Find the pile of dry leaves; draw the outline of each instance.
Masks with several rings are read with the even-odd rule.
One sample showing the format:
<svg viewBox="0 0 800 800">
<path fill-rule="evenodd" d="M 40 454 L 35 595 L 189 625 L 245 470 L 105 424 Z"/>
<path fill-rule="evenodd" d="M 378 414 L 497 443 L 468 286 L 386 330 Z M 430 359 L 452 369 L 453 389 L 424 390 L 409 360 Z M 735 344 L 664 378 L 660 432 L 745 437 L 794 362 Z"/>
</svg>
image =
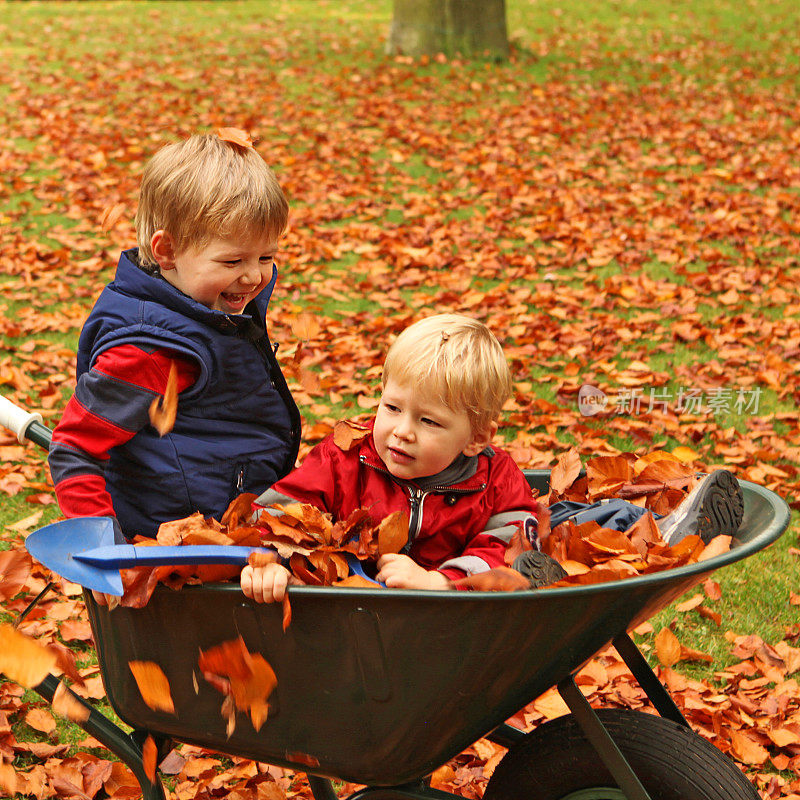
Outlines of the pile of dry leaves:
<svg viewBox="0 0 800 800">
<path fill-rule="evenodd" d="M 550 530 L 548 506 L 562 499 L 587 503 L 617 496 L 659 514 L 667 514 L 681 502 L 698 479 L 694 470 L 667 451 L 656 451 L 641 457 L 629 454 L 588 459 L 584 473 L 577 451 L 573 449 L 561 456 L 551 474 L 549 495 L 539 505 L 539 535 L 542 549 L 561 563 L 569 575 L 556 586 L 594 583 L 617 580 L 672 568 L 706 559 L 730 549 L 730 536 L 717 536 L 706 547 L 698 536 L 688 536 L 671 548 L 662 539 L 653 515 L 645 514 L 625 532 L 605 528 L 593 521 L 577 524 L 567 521 Z M 320 586 L 363 586 L 375 588 L 375 584 L 349 572 L 348 557 L 374 562 L 382 554 L 399 552 L 407 541 L 407 514 L 398 512 L 376 522 L 366 508 L 357 509 L 345 520 L 333 521 L 330 515 L 311 505 L 299 503 L 262 509 L 253 517 L 253 494 L 243 494 L 232 503 L 219 522 L 197 515 L 161 525 L 156 540 L 138 539 L 137 545 L 233 544 L 270 547 L 276 554 L 254 554 L 251 564 L 282 557 L 297 583 Z M 239 567 L 222 565 L 139 567 L 122 571 L 125 594 L 120 603 L 134 608 L 145 605 L 159 581 L 177 589 L 185 584 L 226 580 L 238 575 Z M 518 554 L 533 547 L 521 527 L 510 543 L 505 560 L 508 565 L 456 581 L 456 586 L 463 589 L 509 591 L 529 589 L 528 580 L 510 567 Z M 368 433 L 367 427 L 343 421 L 333 431 L 339 446 L 348 450 Z"/>
<path fill-rule="evenodd" d="M 697 535 L 687 536 L 671 548 L 664 542 L 653 516 L 645 513 L 625 532 L 604 528 L 594 521 L 577 524 L 568 520 L 549 531 L 546 520 L 540 520 L 540 535 L 543 550 L 560 562 L 569 575 L 556 585 L 590 584 L 627 578 L 673 568 L 708 559 L 730 549 L 731 536 L 717 536 L 706 546 Z M 588 459 L 584 475 L 577 452 L 573 449 L 562 456 L 552 472 L 547 505 L 563 500 L 591 503 L 608 498 L 620 498 L 661 515 L 666 515 L 679 505 L 700 478 L 694 470 L 667 451 L 655 451 L 639 457 L 630 453 Z"/>
</svg>

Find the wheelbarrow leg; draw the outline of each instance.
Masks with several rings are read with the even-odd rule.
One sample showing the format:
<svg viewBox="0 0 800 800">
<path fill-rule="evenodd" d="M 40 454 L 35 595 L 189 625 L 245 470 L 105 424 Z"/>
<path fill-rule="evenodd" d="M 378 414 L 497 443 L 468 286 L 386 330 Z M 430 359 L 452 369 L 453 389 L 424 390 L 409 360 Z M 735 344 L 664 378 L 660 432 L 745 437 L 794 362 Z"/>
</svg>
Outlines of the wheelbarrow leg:
<svg viewBox="0 0 800 800">
<path fill-rule="evenodd" d="M 315 800 L 338 800 L 338 796 L 333 788 L 332 782 L 329 779 L 307 774 L 307 779 Z"/>
<path fill-rule="evenodd" d="M 557 685 L 559 693 L 571 711 L 575 720 L 622 791 L 627 800 L 652 800 L 594 711 L 575 683 L 570 675 Z"/>
<path fill-rule="evenodd" d="M 689 728 L 689 724 L 667 690 L 655 674 L 638 648 L 627 633 L 623 633 L 612 640 L 612 644 L 651 702 L 661 716 Z"/>
<path fill-rule="evenodd" d="M 142 791 L 142 800 L 166 800 L 162 784 L 158 778 L 153 783 L 146 775 L 142 760 L 142 751 L 133 739 L 114 723 L 76 695 L 76 699 L 90 712 L 88 718 L 79 724 L 81 728 L 99 741 L 123 761 L 133 773 Z M 50 703 L 60 682 L 56 676 L 48 675 L 34 690 Z"/>
</svg>

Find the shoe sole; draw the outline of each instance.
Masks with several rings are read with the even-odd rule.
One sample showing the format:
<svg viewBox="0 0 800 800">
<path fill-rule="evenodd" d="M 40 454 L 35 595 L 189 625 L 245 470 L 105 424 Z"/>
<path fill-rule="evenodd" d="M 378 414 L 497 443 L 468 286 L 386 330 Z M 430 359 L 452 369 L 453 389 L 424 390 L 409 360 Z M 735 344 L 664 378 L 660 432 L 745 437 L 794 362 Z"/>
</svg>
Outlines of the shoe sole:
<svg viewBox="0 0 800 800">
<path fill-rule="evenodd" d="M 705 544 L 718 535 L 734 535 L 738 530 L 743 517 L 744 508 L 742 491 L 736 478 L 731 472 L 721 471 L 710 476 L 711 483 L 702 499 L 701 507 L 698 512 L 698 533 Z"/>
<path fill-rule="evenodd" d="M 541 588 L 556 582 L 568 574 L 556 560 L 539 551 L 526 551 L 514 561 L 513 568 L 520 572 L 524 577 L 528 578 L 531 588 Z"/>
</svg>

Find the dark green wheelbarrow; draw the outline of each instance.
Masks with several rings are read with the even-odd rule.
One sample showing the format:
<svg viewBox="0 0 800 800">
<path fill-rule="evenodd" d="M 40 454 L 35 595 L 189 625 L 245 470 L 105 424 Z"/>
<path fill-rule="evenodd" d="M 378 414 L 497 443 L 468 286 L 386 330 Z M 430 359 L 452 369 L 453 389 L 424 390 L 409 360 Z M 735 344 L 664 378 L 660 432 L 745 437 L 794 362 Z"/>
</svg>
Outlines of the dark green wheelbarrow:
<svg viewBox="0 0 800 800">
<path fill-rule="evenodd" d="M 160 586 L 144 609 L 106 609 L 85 596 L 106 693 L 118 717 L 134 729 L 129 735 L 94 710 L 83 727 L 131 767 L 147 800 L 163 799 L 163 787 L 145 777 L 140 743 L 150 734 L 164 754 L 173 742 L 183 742 L 308 773 L 315 800 L 335 800 L 331 778 L 366 785 L 348 800 L 452 800 L 453 795 L 430 787 L 427 776 L 483 736 L 510 748 L 486 787 L 486 800 L 757 800 L 759 794 L 732 761 L 692 730 L 627 633 L 716 569 L 751 555 L 776 540 L 788 525 L 789 509 L 776 494 L 744 481 L 744 519 L 730 551 L 709 560 L 650 575 L 596 585 L 505 593 L 291 587 L 292 623 L 284 633 L 280 606 L 253 604 L 232 584 L 203 585 L 174 591 Z M 220 694 L 204 682 L 193 683 L 199 649 L 206 650 L 241 635 L 249 651 L 263 654 L 277 675 L 277 686 L 269 699 L 270 716 L 257 733 L 243 714 L 230 738 L 220 711 Z M 660 715 L 621 710 L 593 710 L 574 683 L 573 673 L 608 643 L 612 642 Z M 150 709 L 143 701 L 128 664 L 132 660 L 157 662 L 171 685 L 175 714 Z M 555 685 L 572 713 L 524 734 L 504 721 Z M 546 492 L 547 471 L 527 472 L 531 486 Z M 36 690 L 50 701 L 59 681 L 51 675 Z"/>
</svg>

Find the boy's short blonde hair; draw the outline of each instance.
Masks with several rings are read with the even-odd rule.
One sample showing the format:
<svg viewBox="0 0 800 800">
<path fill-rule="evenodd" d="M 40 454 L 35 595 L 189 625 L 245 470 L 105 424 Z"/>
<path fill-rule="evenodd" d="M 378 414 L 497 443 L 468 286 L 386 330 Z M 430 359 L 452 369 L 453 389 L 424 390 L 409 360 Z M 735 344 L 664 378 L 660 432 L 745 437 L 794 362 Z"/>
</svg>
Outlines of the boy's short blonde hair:
<svg viewBox="0 0 800 800">
<path fill-rule="evenodd" d="M 194 247 L 203 247 L 215 237 L 259 237 L 272 234 L 277 239 L 285 230 L 288 220 L 288 203 L 275 175 L 255 149 L 236 144 L 211 134 L 201 134 L 161 148 L 146 165 L 143 174 L 136 220 L 140 265 L 149 266 L 157 264 L 150 246 L 153 233 L 163 229 L 169 233 L 178 252 Z"/>
<path fill-rule="evenodd" d="M 502 408 L 512 393 L 511 374 L 500 344 L 488 328 L 479 321 L 457 314 L 440 314 L 416 322 L 402 332 L 390 347 L 384 364 L 382 380 L 384 386 L 390 380 L 429 392 L 451 410 L 467 412 L 473 432 L 483 432 L 500 416 Z"/>
</svg>

